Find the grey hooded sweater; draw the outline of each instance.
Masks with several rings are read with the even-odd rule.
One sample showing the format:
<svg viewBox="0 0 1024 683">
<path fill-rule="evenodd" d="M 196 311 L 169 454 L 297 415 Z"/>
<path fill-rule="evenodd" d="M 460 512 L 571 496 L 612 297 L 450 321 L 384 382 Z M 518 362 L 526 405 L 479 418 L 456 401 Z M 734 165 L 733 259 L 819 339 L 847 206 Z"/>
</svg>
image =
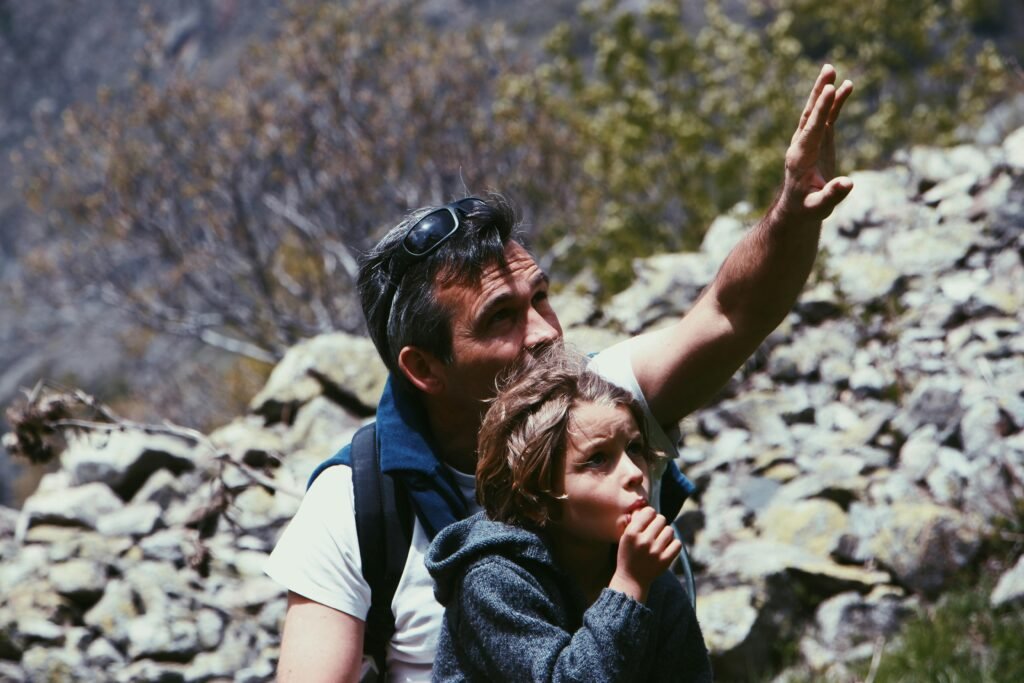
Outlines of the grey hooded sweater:
<svg viewBox="0 0 1024 683">
<path fill-rule="evenodd" d="M 543 537 L 534 532 L 490 520 L 481 513 L 445 528 L 433 541 L 425 562 L 435 581 L 435 597 L 446 607 L 432 681 L 638 681 L 669 681 L 702 682 L 713 680 L 708 655 L 693 609 L 678 580 L 669 572 L 654 580 L 645 605 L 620 592 L 604 589 L 595 603 L 588 606 L 582 592 L 556 564 Z"/>
</svg>

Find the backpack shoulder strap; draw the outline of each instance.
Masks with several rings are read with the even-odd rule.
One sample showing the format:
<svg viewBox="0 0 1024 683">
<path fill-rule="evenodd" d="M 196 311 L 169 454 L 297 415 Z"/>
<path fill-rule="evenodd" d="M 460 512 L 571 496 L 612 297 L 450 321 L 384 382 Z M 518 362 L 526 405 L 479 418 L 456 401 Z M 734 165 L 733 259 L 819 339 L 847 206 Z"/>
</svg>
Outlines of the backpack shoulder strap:
<svg viewBox="0 0 1024 683">
<path fill-rule="evenodd" d="M 353 438 L 351 452 L 357 533 L 362 563 L 362 573 L 371 590 L 371 605 L 367 615 L 364 639 L 364 653 L 374 658 L 379 672 L 384 673 L 386 648 L 395 630 L 395 623 L 391 603 L 404 567 L 411 541 L 412 515 L 408 497 L 394 478 L 381 472 L 376 439 L 375 423 L 360 428 Z"/>
</svg>

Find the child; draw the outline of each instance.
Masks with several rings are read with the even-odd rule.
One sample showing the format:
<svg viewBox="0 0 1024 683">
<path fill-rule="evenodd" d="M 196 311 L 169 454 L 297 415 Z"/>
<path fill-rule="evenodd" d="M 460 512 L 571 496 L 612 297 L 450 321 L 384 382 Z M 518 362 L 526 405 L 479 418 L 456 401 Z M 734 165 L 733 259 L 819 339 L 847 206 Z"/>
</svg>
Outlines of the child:
<svg viewBox="0 0 1024 683">
<path fill-rule="evenodd" d="M 650 506 L 651 466 L 658 456 L 648 447 L 642 410 L 631 394 L 586 370 L 583 360 L 561 349 L 553 349 L 528 362 L 506 382 L 484 418 L 478 442 L 477 496 L 485 511 L 442 530 L 431 545 L 425 564 L 435 580 L 435 596 L 446 609 L 433 674 L 433 681 L 711 681 L 708 654 L 693 609 L 678 580 L 667 570 L 681 549 L 665 519 Z"/>
</svg>

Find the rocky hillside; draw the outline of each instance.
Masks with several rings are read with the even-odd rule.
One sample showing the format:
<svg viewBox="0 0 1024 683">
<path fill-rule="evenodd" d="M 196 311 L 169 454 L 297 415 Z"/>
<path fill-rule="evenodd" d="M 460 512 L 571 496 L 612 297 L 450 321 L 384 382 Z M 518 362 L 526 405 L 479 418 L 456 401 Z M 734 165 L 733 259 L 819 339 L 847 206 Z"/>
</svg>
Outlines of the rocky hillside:
<svg viewBox="0 0 1024 683">
<path fill-rule="evenodd" d="M 766 671 L 779 648 L 799 651 L 801 666 L 837 680 L 852 679 L 846 663 L 871 656 L 879 641 L 897 633 L 904 618 L 948 589 L 951 579 L 978 561 L 981 544 L 994 521 L 1015 514 L 1024 493 L 1024 128 L 997 145 L 913 149 L 888 170 L 854 174 L 857 188 L 825 226 L 821 264 L 792 314 L 713 404 L 683 422 L 682 466 L 700 488 L 681 518 L 698 572 L 698 612 L 721 680 L 743 680 Z M 4 437 L 7 449 L 37 455 L 60 451 L 61 464 L 19 512 L 0 508 L 0 681 L 271 680 L 278 649 L 285 594 L 261 574 L 262 563 L 297 506 L 307 474 L 371 413 L 384 376 L 369 341 L 337 334 L 310 340 L 290 351 L 245 415 L 211 434 L 122 421 L 83 394 L 43 392 L 19 412 L 18 430 Z M 589 296 L 583 279 L 556 301 L 571 341 L 588 350 L 669 321 L 686 310 L 745 227 L 740 217 L 718 218 L 698 253 L 663 255 L 636 263 L 637 284 L 604 306 Z M 996 610 L 1024 601 L 1023 558 L 998 581 L 990 600 Z"/>
</svg>

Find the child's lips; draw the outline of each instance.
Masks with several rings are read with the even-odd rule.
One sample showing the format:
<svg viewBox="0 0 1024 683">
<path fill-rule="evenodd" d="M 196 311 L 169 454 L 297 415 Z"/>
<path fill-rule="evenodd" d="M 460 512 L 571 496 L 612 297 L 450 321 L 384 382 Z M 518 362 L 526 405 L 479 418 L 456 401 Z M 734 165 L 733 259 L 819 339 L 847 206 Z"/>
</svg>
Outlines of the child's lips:
<svg viewBox="0 0 1024 683">
<path fill-rule="evenodd" d="M 626 512 L 630 514 L 650 505 L 647 500 L 640 498 L 642 499 L 638 499 L 631 504 Z"/>
</svg>

